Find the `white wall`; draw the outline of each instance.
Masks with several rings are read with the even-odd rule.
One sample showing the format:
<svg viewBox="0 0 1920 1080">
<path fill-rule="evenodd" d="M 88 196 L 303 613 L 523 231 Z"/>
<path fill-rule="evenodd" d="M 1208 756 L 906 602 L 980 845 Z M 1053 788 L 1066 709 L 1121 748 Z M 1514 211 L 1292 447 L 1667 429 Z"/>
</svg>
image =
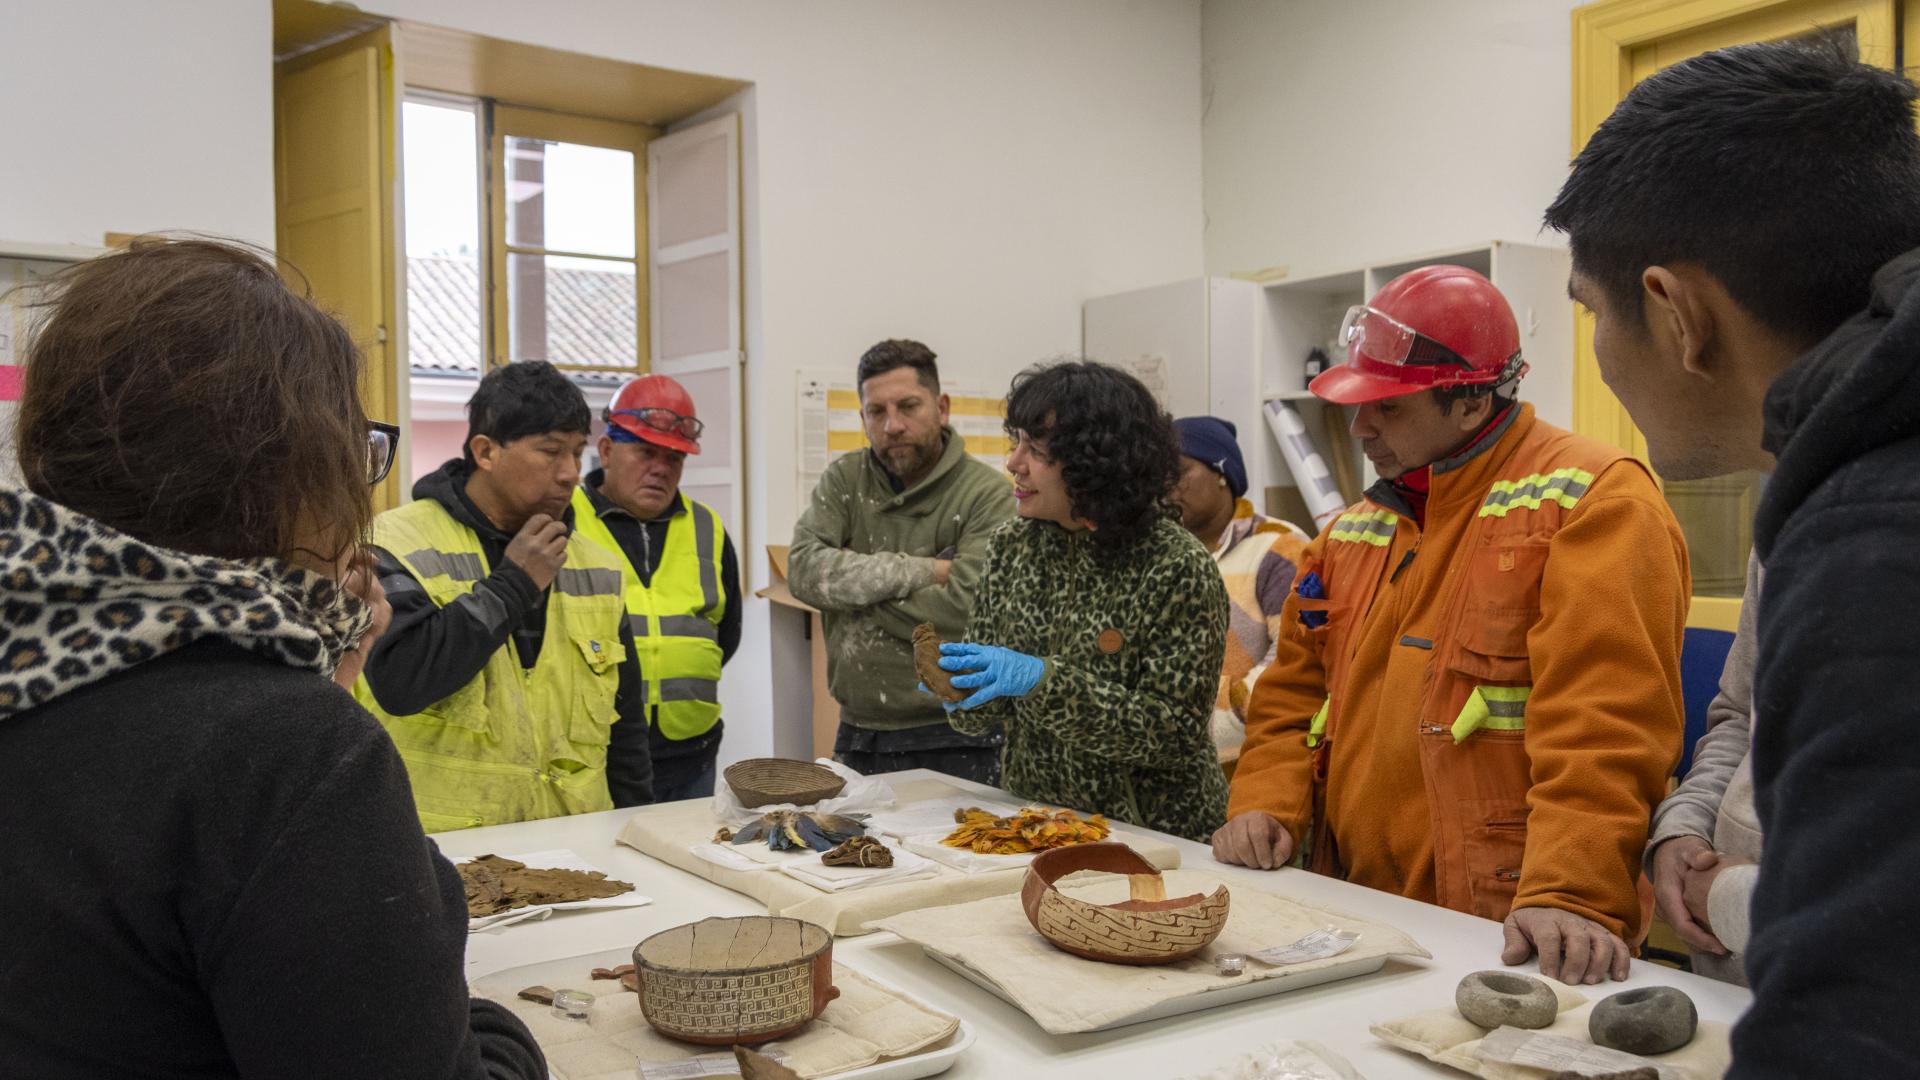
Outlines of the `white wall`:
<svg viewBox="0 0 1920 1080">
<path fill-rule="evenodd" d="M 748 308 L 749 534 L 735 537 L 750 591 L 767 583 L 766 543 L 786 543 L 799 509 L 793 487 L 795 370 L 852 367 L 865 347 L 884 337 L 914 336 L 935 348 L 946 371 L 997 386 L 1034 360 L 1078 348 L 1084 298 L 1198 274 L 1202 268 L 1198 6 L 1188 0 L 984 0 L 962 4 L 917 0 L 748 0 L 597 2 L 590 0 L 373 0 L 367 10 L 486 35 L 754 82 L 742 97 Z M 723 761 L 768 751 L 773 697 L 799 690 L 767 686 L 770 643 L 765 603 L 748 606 L 743 645 L 722 683 L 729 728 Z"/>
<path fill-rule="evenodd" d="M 103 0 L 0 0 L 0 199 L 0 241 L 99 246 L 104 233 L 180 229 L 210 232 L 270 245 L 274 242 L 271 22 L 270 4 L 219 0 L 170 0 L 166 4 Z"/>
<path fill-rule="evenodd" d="M 1564 178 L 1570 151 L 1570 0 L 1288 0 L 1205 0 L 1202 11 L 1204 125 L 1205 259 L 1209 274 L 1285 265 L 1297 276 L 1499 240 L 1561 244 L 1557 234 L 1540 234 L 1539 219 Z"/>
</svg>

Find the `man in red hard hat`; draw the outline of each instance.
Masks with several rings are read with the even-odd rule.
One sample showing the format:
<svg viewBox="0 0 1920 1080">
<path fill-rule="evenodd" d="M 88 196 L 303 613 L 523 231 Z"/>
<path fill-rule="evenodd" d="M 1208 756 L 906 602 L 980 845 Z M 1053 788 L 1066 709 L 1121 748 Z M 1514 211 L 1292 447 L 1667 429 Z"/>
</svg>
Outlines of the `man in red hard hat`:
<svg viewBox="0 0 1920 1080">
<path fill-rule="evenodd" d="M 1645 915 L 1637 887 L 1649 816 L 1680 753 L 1683 716 L 1678 660 L 1690 584 L 1684 537 L 1647 468 L 1618 449 L 1546 425 L 1513 395 L 1526 370 L 1514 316 L 1496 287 L 1473 270 L 1440 264 L 1401 275 L 1347 314 L 1340 336 L 1347 358 L 1312 382 L 1317 397 L 1357 409 L 1350 428 L 1381 479 L 1305 549 L 1274 660 L 1252 690 L 1245 746 L 1230 789 L 1229 819 L 1212 840 L 1219 860 L 1274 869 L 1300 856 L 1312 870 L 1505 922 L 1504 962 L 1520 964 L 1537 950 L 1542 973 L 1575 983 L 1624 978 Z"/>
<path fill-rule="evenodd" d="M 714 791 L 716 759 L 723 731 L 718 690 L 722 666 L 737 649 L 741 631 L 741 597 L 736 553 L 717 511 L 679 491 L 686 456 L 699 453 L 703 427 L 690 394 L 672 377 L 648 373 L 621 386 L 603 415 L 607 429 L 597 442 L 602 467 L 590 473 L 573 495 L 574 521 L 580 534 L 623 557 L 623 591 L 648 705 L 655 800 L 660 802 L 710 796 Z"/>
</svg>

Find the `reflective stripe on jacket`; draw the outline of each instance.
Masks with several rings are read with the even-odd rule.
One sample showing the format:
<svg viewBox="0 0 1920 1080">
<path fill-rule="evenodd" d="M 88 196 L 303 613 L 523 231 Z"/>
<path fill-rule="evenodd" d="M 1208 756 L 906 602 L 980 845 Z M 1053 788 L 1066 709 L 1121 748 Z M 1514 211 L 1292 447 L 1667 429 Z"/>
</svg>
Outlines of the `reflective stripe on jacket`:
<svg viewBox="0 0 1920 1080">
<path fill-rule="evenodd" d="M 566 561 L 550 588 L 542 649 L 533 667 L 523 668 L 511 640 L 496 651 L 473 681 L 416 715 L 396 716 L 382 709 L 362 676 L 353 694 L 388 730 L 406 765 L 424 830 L 432 832 L 613 809 L 605 774 L 623 651 L 620 559 L 575 532 L 569 539 Z M 468 592 L 490 571 L 479 537 L 432 499 L 422 499 L 380 515 L 374 522 L 373 542 L 396 558 L 441 608 Z"/>
<path fill-rule="evenodd" d="M 1299 571 L 1324 581 L 1324 599 L 1290 597 L 1281 645 L 1249 702 L 1246 745 L 1232 785 L 1230 814 L 1262 809 L 1279 817 L 1308 847 L 1315 870 L 1498 920 L 1514 906 L 1546 905 L 1574 911 L 1629 939 L 1643 918 L 1636 885 L 1648 818 L 1678 757 L 1683 721 L 1678 655 L 1690 587 L 1684 539 L 1646 468 L 1617 450 L 1538 422 L 1524 404 L 1477 454 L 1435 465 L 1424 527 L 1400 510 L 1384 485 L 1337 519 L 1308 547 Z"/>
<path fill-rule="evenodd" d="M 721 569 L 725 539 L 718 515 L 709 507 L 676 492 L 683 511 L 669 519 L 664 550 L 649 585 L 642 581 L 606 524 L 599 518 L 584 486 L 572 495 L 576 531 L 614 555 L 620 563 L 625 609 L 638 657 L 648 705 L 661 734 L 672 740 L 690 739 L 710 731 L 721 715 L 718 691 L 723 659 L 717 631 L 725 613 L 725 596 L 721 586 Z"/>
</svg>

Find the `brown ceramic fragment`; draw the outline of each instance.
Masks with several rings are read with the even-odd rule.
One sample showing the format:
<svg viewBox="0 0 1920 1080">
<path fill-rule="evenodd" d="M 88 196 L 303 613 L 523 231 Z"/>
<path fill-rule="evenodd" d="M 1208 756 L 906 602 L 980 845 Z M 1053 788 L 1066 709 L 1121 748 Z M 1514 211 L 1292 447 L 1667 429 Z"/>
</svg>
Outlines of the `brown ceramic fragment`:
<svg viewBox="0 0 1920 1080">
<path fill-rule="evenodd" d="M 920 680 L 937 696 L 948 702 L 958 702 L 970 696 L 970 691 L 955 688 L 951 681 L 951 674 L 939 666 L 941 641 L 933 623 L 921 623 L 914 629 L 912 639 L 915 670 Z"/>
<path fill-rule="evenodd" d="M 470 918 L 478 918 L 531 905 L 551 904 L 613 896 L 632 891 L 632 884 L 607 878 L 603 873 L 561 869 L 530 868 L 519 862 L 489 854 L 458 865 L 457 869 L 464 883 Z"/>
<path fill-rule="evenodd" d="M 798 1073 L 767 1056 L 742 1046 L 734 1045 L 733 1052 L 743 1080 L 801 1080 Z"/>
</svg>

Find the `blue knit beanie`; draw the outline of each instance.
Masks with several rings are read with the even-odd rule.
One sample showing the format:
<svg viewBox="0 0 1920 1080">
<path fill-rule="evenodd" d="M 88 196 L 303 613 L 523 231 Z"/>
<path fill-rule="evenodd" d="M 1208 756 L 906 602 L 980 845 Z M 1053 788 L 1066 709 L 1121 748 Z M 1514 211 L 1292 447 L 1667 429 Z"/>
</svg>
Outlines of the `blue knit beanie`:
<svg viewBox="0 0 1920 1080">
<path fill-rule="evenodd" d="M 1223 476 L 1232 495 L 1237 499 L 1245 495 L 1248 485 L 1244 461 L 1236 440 L 1236 427 L 1230 422 L 1209 416 L 1179 418 L 1174 421 L 1183 454 L 1198 460 Z"/>
</svg>

